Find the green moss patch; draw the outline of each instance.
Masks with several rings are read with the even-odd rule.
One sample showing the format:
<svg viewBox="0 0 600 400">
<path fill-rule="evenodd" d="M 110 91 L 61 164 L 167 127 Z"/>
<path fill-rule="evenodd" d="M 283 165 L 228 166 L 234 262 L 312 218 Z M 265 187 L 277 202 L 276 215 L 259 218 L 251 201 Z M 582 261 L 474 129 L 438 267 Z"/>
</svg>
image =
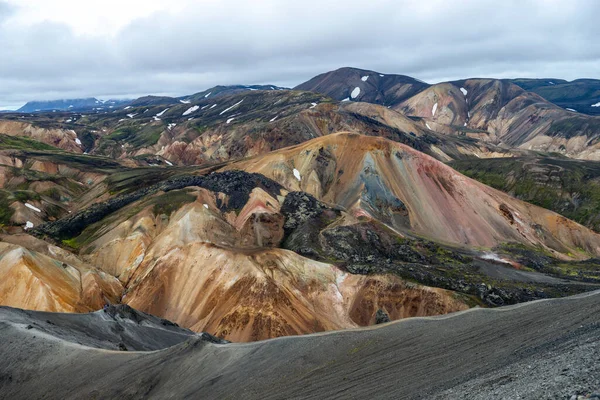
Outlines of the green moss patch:
<svg viewBox="0 0 600 400">
<path fill-rule="evenodd" d="M 57 148 L 52 146 L 35 140 L 27 137 L 9 136 L 4 134 L 0 134 L 0 149 L 12 149 L 35 150 L 58 150 Z"/>
</svg>

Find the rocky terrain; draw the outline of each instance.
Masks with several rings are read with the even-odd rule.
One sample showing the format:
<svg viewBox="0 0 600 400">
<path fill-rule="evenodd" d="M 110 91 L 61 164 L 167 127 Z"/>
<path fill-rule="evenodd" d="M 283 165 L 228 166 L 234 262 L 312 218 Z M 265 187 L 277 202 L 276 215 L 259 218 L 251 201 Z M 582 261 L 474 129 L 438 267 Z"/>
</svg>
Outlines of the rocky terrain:
<svg viewBox="0 0 600 400">
<path fill-rule="evenodd" d="M 284 237 L 286 216 L 279 211 L 286 192 L 281 185 L 259 175 L 233 171 L 200 176 L 173 178 L 156 185 L 103 202 L 55 222 L 45 224 L 33 229 L 36 234 L 56 239 L 74 249 L 83 260 L 110 275 L 117 277 L 125 289 L 120 301 L 145 311 L 168 318 L 195 330 L 206 330 L 228 339 L 248 340 L 373 324 L 379 308 L 395 319 L 410 316 L 438 314 L 467 308 L 468 297 L 457 297 L 450 292 L 409 284 L 394 276 L 379 274 L 368 276 L 352 275 L 329 263 L 310 260 L 290 251 L 278 248 Z"/>
<path fill-rule="evenodd" d="M 0 366 L 0 398 L 128 398 L 132 399 L 178 397 L 262 399 L 297 398 L 413 398 L 502 399 L 525 398 L 564 399 L 597 397 L 600 386 L 598 319 L 600 314 L 599 291 L 575 297 L 534 302 L 491 310 L 479 309 L 434 318 L 415 318 L 368 328 L 277 339 L 245 344 L 224 343 L 206 334 L 194 335 L 171 324 L 127 308 L 119 307 L 84 315 L 68 315 L 28 312 L 5 308 L 0 309 L 0 353 L 4 361 Z"/>
<path fill-rule="evenodd" d="M 552 212 L 527 204 L 472 180 L 431 157 L 393 140 L 338 132 L 305 143 L 238 162 L 203 167 L 128 168 L 117 164 L 96 167 L 97 181 L 87 188 L 87 205 L 71 209 L 59 219 L 48 219 L 27 230 L 40 239 L 18 233 L 17 226 L 9 225 L 4 239 L 24 254 L 34 254 L 25 265 L 34 272 L 50 261 L 57 267 L 28 284 L 30 303 L 23 305 L 21 291 L 8 292 L 3 304 L 38 309 L 70 310 L 56 306 L 68 296 L 71 309 L 94 310 L 107 303 L 123 303 L 173 321 L 182 326 L 237 341 L 244 341 L 371 325 L 379 320 L 443 314 L 477 305 L 496 306 L 593 290 L 600 282 L 597 264 L 589 257 L 598 257 L 598 234 Z M 86 269 L 98 286 L 80 293 L 65 291 L 64 268 Z M 11 276 L 21 270 L 11 264 L 6 273 Z M 43 215 L 46 206 L 40 194 L 39 213 Z M 75 173 L 91 173 L 83 164 Z M 93 291 L 93 301 L 84 294 Z"/>
<path fill-rule="evenodd" d="M 0 324 L 3 340 L 0 344 L 0 398 L 163 398 L 168 396 L 220 398 L 346 398 L 350 397 L 397 398 L 563 398 L 589 396 L 598 388 L 597 349 L 600 276 L 600 240 L 598 215 L 598 118 L 569 110 L 548 101 L 590 101 L 592 90 L 572 98 L 560 98 L 575 85 L 593 88 L 593 82 L 552 82 L 470 79 L 431 85 L 409 77 L 347 67 L 318 76 L 293 89 L 267 85 L 218 86 L 182 97 L 146 96 L 127 102 L 26 113 L 3 113 L 0 122 L 0 306 Z"/>
</svg>

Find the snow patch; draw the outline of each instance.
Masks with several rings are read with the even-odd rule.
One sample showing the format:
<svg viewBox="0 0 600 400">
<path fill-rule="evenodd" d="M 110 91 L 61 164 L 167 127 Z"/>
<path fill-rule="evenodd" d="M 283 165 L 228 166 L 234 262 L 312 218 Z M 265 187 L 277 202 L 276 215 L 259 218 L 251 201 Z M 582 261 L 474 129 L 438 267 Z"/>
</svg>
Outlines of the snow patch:
<svg viewBox="0 0 600 400">
<path fill-rule="evenodd" d="M 274 118 L 270 119 L 269 123 L 270 122 L 274 122 L 278 117 L 278 116 L 277 114 Z"/>
<path fill-rule="evenodd" d="M 380 74 L 379 75 L 380 77 L 384 77 L 386 75 Z"/>
<path fill-rule="evenodd" d="M 590 106 L 593 107 L 600 107 L 600 102 L 599 102 L 597 103 L 596 103 Z"/>
<path fill-rule="evenodd" d="M 190 104 L 191 102 L 192 101 L 186 100 L 178 100 L 183 104 Z"/>
<path fill-rule="evenodd" d="M 169 110 L 169 108 L 167 108 L 165 109 L 159 113 L 155 115 L 157 116 L 155 117 L 161 117 L 165 112 Z"/>
<path fill-rule="evenodd" d="M 203 97 L 206 98 L 207 98 L 211 95 L 212 91 L 210 92 Z"/>
<path fill-rule="evenodd" d="M 211 109 L 217 106 L 216 102 L 215 104 L 214 104 L 208 109 Z"/>
<path fill-rule="evenodd" d="M 126 110 L 127 110 L 133 107 L 131 106 L 127 106 L 123 109 Z"/>
<path fill-rule="evenodd" d="M 234 120 L 236 118 L 233 117 L 228 119 L 227 119 L 226 123 L 228 124 Z"/>
<path fill-rule="evenodd" d="M 431 130 L 432 130 L 428 123 L 426 121 L 426 124 L 425 124 L 428 129 Z"/>
<path fill-rule="evenodd" d="M 467 96 L 468 92 L 465 88 L 461 87 L 460 90 L 464 95 L 465 96 Z"/>
<path fill-rule="evenodd" d="M 26 229 L 24 230 L 30 229 L 34 227 L 34 224 L 32 223 L 33 222 L 27 221 L 24 229 Z"/>
<path fill-rule="evenodd" d="M 28 208 L 29 208 L 39 213 L 42 211 L 38 208 L 28 203 L 23 204 Z"/>
<path fill-rule="evenodd" d="M 574 112 L 577 112 L 577 110 L 570 108 L 566 108 L 566 110 Z"/>
<path fill-rule="evenodd" d="M 301 181 L 301 176 L 299 171 L 295 168 L 293 170 L 294 177 L 295 176 L 298 181 Z"/>
<path fill-rule="evenodd" d="M 361 77 L 361 79 L 364 83 L 365 82 L 368 80 L 369 76 L 368 75 L 366 76 Z"/>
<path fill-rule="evenodd" d="M 208 204 L 203 204 L 204 208 L 208 209 L 209 208 Z"/>
<path fill-rule="evenodd" d="M 156 121 L 160 121 L 161 119 L 159 117 L 155 116 L 152 118 Z"/>
<path fill-rule="evenodd" d="M 351 98 L 354 99 L 358 96 L 359 96 L 360 92 L 361 91 L 359 87 L 355 87 L 353 91 L 351 93 Z"/>
<path fill-rule="evenodd" d="M 127 117 L 131 118 L 131 119 L 135 117 L 137 114 L 135 113 L 129 113 L 131 114 L 127 114 Z"/>
<path fill-rule="evenodd" d="M 555 83 L 553 82 L 549 82 L 551 81 L 547 82 L 551 85 L 555 85 Z"/>
<path fill-rule="evenodd" d="M 75 138 L 75 141 L 77 145 L 82 145 L 82 143 L 79 138 Z"/>
<path fill-rule="evenodd" d="M 64 122 L 68 123 L 72 122 L 72 119 L 68 119 Z"/>
<path fill-rule="evenodd" d="M 168 130 L 170 130 L 177 125 L 175 124 L 177 123 L 169 123 L 167 127 Z"/>
<path fill-rule="evenodd" d="M 350 98 L 346 97 L 348 98 L 346 98 L 340 101 L 345 102 L 346 102 L 350 100 Z"/>
<path fill-rule="evenodd" d="M 196 111 L 200 108 L 198 105 L 196 105 L 191 107 L 184 112 L 183 112 L 182 116 L 186 116 L 191 114 L 192 113 Z"/>
<path fill-rule="evenodd" d="M 507 264 L 511 264 L 511 262 L 504 259 L 500 257 L 496 254 L 492 253 L 485 253 L 485 254 L 481 256 L 481 258 L 486 260 L 490 260 Z"/>
<path fill-rule="evenodd" d="M 165 160 L 165 163 L 169 165 L 169 166 L 173 166 L 173 163 L 169 162 L 171 161 Z"/>
<path fill-rule="evenodd" d="M 433 106 L 432 109 L 432 116 L 436 116 L 435 115 L 438 105 L 437 101 Z"/>
<path fill-rule="evenodd" d="M 208 107 L 210 106 L 208 105 L 204 105 L 206 106 L 201 107 L 201 110 L 203 110 Z"/>
<path fill-rule="evenodd" d="M 311 107 L 308 109 L 311 109 L 317 106 L 318 103 L 311 103 Z"/>
<path fill-rule="evenodd" d="M 241 103 L 242 103 L 244 99 L 241 100 L 235 104 L 227 108 L 221 112 L 220 113 L 219 115 L 221 115 L 232 109 L 237 106 Z"/>
</svg>

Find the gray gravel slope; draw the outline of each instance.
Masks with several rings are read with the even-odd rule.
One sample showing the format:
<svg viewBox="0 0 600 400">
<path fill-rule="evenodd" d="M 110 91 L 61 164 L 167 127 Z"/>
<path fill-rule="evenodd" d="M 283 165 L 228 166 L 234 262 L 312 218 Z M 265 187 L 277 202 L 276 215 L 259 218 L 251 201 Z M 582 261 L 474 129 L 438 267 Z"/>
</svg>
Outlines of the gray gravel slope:
<svg viewBox="0 0 600 400">
<path fill-rule="evenodd" d="M 148 352 L 119 352 L 84 347 L 66 340 L 38 334 L 0 317 L 0 398 L 62 398 L 66 399 L 97 398 L 139 399 L 144 398 L 267 399 L 323 398 L 334 399 L 443 398 L 518 399 L 570 398 L 574 394 L 588 394 L 600 388 L 600 291 L 568 298 L 539 301 L 502 308 L 473 310 L 441 317 L 409 319 L 372 328 L 277 339 L 247 344 L 215 344 L 198 335 L 163 350 Z"/>
</svg>

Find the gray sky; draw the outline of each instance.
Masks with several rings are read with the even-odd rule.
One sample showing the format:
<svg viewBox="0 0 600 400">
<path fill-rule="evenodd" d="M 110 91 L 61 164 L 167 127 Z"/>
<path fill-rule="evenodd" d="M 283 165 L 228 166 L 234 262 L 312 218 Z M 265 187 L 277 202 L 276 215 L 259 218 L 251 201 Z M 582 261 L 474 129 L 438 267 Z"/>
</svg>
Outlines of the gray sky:
<svg viewBox="0 0 600 400">
<path fill-rule="evenodd" d="M 600 32 L 600 1 L 590 0 L 459 0 L 420 0 L 414 1 L 392 0 L 253 0 L 0 0 L 0 108 L 17 108 L 28 100 L 85 97 L 134 97 L 147 94 L 185 95 L 219 84 L 250 84 L 267 83 L 293 87 L 319 73 L 348 66 L 409 75 L 431 83 L 469 77 L 509 77 L 600 78 L 600 47 L 597 43 Z"/>
</svg>

